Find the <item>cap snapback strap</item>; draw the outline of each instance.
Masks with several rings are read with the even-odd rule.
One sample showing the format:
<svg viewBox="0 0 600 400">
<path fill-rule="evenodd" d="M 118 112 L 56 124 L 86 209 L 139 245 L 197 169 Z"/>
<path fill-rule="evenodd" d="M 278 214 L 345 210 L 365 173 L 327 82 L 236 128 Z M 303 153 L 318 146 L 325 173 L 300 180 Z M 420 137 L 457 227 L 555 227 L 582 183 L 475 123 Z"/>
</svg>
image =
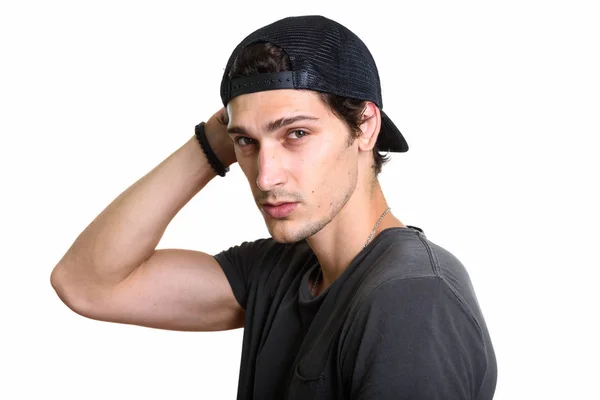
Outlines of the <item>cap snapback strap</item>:
<svg viewBox="0 0 600 400">
<path fill-rule="evenodd" d="M 262 91 L 280 89 L 294 89 L 294 79 L 292 71 L 285 71 L 287 72 L 266 73 L 236 78 L 232 79 L 229 84 L 229 99 L 244 94 Z"/>
</svg>

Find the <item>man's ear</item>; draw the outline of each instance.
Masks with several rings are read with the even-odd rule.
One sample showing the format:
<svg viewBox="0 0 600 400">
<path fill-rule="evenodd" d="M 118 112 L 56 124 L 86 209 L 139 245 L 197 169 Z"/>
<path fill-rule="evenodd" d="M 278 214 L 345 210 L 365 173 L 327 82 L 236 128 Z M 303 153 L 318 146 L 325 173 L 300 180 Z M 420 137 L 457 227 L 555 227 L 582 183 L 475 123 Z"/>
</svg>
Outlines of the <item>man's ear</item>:
<svg viewBox="0 0 600 400">
<path fill-rule="evenodd" d="M 373 102 L 366 102 L 365 108 L 362 115 L 362 123 L 360 127 L 362 133 L 357 139 L 359 143 L 359 149 L 362 151 L 371 151 L 375 146 L 381 126 L 381 114 L 379 109 Z"/>
<path fill-rule="evenodd" d="M 228 125 L 229 121 L 229 116 L 228 112 L 227 107 L 223 107 L 220 111 L 221 111 L 217 119 L 220 123 L 226 126 Z"/>
</svg>

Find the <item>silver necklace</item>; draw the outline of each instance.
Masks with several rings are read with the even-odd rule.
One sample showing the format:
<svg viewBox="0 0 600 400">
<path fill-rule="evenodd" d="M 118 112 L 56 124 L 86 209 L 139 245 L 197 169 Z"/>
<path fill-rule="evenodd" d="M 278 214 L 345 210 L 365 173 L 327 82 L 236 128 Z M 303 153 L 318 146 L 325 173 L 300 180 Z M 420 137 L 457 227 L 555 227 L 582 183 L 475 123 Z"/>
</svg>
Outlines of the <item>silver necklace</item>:
<svg viewBox="0 0 600 400">
<path fill-rule="evenodd" d="M 390 206 L 380 217 L 376 224 L 375 225 L 364 246 L 363 249 L 367 247 L 367 246 L 371 240 L 379 225 L 384 216 L 391 210 Z M 312 296 L 314 297 L 314 291 L 319 281 L 319 280 L 322 276 L 322 269 L 320 268 L 317 276 L 313 282 L 312 286 L 310 291 Z"/>
</svg>

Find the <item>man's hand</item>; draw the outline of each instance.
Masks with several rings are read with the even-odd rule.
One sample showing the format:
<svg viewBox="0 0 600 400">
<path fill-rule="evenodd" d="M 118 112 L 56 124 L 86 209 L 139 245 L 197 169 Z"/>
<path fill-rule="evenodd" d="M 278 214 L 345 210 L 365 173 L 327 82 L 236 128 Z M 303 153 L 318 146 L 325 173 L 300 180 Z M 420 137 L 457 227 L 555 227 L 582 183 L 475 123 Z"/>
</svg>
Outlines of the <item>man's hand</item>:
<svg viewBox="0 0 600 400">
<path fill-rule="evenodd" d="M 237 161 L 233 143 L 226 130 L 227 124 L 226 125 L 227 118 L 225 108 L 221 108 L 206 122 L 205 129 L 206 136 L 211 147 L 221 162 L 222 162 L 226 168 Z"/>
</svg>

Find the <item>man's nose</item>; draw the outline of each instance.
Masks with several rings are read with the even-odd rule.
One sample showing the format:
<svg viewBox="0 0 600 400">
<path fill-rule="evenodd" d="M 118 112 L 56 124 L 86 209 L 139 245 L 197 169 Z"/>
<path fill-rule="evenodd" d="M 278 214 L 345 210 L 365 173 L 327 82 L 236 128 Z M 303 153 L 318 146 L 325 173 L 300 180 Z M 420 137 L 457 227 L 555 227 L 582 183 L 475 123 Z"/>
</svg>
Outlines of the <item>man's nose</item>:
<svg viewBox="0 0 600 400">
<path fill-rule="evenodd" d="M 281 151 L 278 150 L 277 145 L 270 145 L 261 147 L 258 154 L 257 164 L 258 162 L 258 174 L 256 182 L 259 189 L 265 192 L 271 191 L 275 187 L 284 183 L 286 178 L 285 172 L 283 167 Z"/>
</svg>

